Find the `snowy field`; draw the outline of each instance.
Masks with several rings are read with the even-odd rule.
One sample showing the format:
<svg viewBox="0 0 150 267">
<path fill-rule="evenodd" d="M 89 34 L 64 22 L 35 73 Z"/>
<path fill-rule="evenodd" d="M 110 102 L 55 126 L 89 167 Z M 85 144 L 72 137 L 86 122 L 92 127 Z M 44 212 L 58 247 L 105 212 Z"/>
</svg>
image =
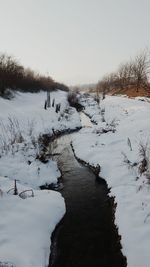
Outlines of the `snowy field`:
<svg viewBox="0 0 150 267">
<path fill-rule="evenodd" d="M 77 157 L 95 166 L 98 164 L 101 166 L 100 176 L 106 180 L 111 190 L 110 195 L 115 196 L 115 200 L 117 204 L 115 221 L 119 229 L 119 233 L 122 237 L 121 242 L 123 249 L 123 253 L 127 258 L 128 267 L 150 267 L 150 254 L 149 250 L 150 246 L 150 103 L 136 99 L 130 99 L 123 97 L 115 97 L 107 96 L 106 99 L 100 102 L 100 108 L 95 101 L 90 98 L 86 99 L 83 96 L 82 103 L 85 107 L 85 113 L 88 114 L 92 121 L 96 121 L 97 125 L 93 125 L 92 128 L 84 128 L 73 138 L 73 145 Z"/>
<path fill-rule="evenodd" d="M 51 103 L 54 98 L 56 104 L 61 103 L 60 112 L 56 113 L 54 107 L 45 110 L 44 105 L 47 94 L 43 92 L 35 94 L 29 93 L 17 93 L 15 97 L 11 100 L 0 98 L 0 212 L 1 216 L 0 225 L 0 267 L 39 267 L 48 266 L 50 251 L 50 237 L 55 227 L 65 213 L 65 203 L 60 193 L 49 190 L 40 191 L 39 186 L 46 184 L 56 183 L 60 175 L 56 162 L 49 158 L 45 164 L 38 160 L 41 151 L 41 145 L 39 141 L 39 137 L 46 133 L 51 136 L 55 131 L 64 131 L 68 129 L 74 130 L 81 125 L 78 113 L 74 109 L 69 107 L 67 100 L 67 93 L 59 91 L 51 94 Z M 17 185 L 18 195 L 14 195 L 14 179 L 17 179 Z M 51 147 L 46 153 L 51 153 Z M 24 193 L 23 190 L 31 190 Z"/>
</svg>

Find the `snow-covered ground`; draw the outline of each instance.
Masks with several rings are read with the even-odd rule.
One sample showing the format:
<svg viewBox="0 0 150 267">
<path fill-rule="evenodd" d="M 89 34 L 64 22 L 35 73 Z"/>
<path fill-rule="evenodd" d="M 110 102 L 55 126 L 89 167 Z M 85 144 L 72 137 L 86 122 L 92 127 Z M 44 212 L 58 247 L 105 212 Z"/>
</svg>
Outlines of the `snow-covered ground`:
<svg viewBox="0 0 150 267">
<path fill-rule="evenodd" d="M 0 186 L 5 193 L 1 194 L 0 205 L 0 212 L 1 216 L 0 225 L 0 262 L 9 262 L 9 265 L 5 266 L 22 266 L 20 267 L 34 266 L 39 267 L 48 266 L 50 250 L 50 243 L 51 245 L 50 237 L 56 225 L 60 220 L 64 214 L 65 210 L 65 204 L 63 199 L 59 193 L 53 191 L 43 190 L 34 190 L 34 197 L 30 197 L 23 199 L 18 196 L 11 195 L 6 193 L 13 185 L 10 179 L 6 178 L 0 177 Z M 19 193 L 24 190 L 29 189 L 29 187 L 22 186 L 18 183 L 18 189 Z"/>
<path fill-rule="evenodd" d="M 20 124 L 20 128 L 26 133 L 24 134 L 28 134 L 32 127 L 33 129 L 34 135 L 38 135 L 41 133 L 47 133 L 51 134 L 54 132 L 51 130 L 64 130 L 68 128 L 73 129 L 80 126 L 80 122 L 79 117 L 75 109 L 71 109 L 68 111 L 67 93 L 62 91 L 51 92 L 51 103 L 54 98 L 55 100 L 55 105 L 61 103 L 60 112 L 56 113 L 55 108 L 51 107 L 50 109 L 45 110 L 44 105 L 46 98 L 46 92 L 34 93 L 18 93 L 11 101 L 6 99 L 0 98 L 0 119 L 2 122 L 9 118 L 13 119 L 14 117 L 18 120 Z M 69 111 L 69 116 L 68 114 Z"/>
<path fill-rule="evenodd" d="M 40 136 L 46 133 L 50 136 L 57 131 L 62 132 L 68 129 L 74 130 L 81 125 L 79 116 L 75 109 L 69 107 L 67 100 L 67 93 L 59 91 L 51 93 L 51 102 L 55 97 L 55 104 L 61 103 L 60 112 L 56 113 L 54 106 L 45 110 L 44 105 L 46 97 L 46 93 L 42 92 L 36 94 L 28 93 L 17 93 L 15 97 L 11 100 L 0 98 L 0 212 L 1 216 L 0 225 L 0 266 L 31 267 L 39 267 L 48 266 L 50 250 L 50 240 L 51 234 L 57 224 L 65 213 L 65 205 L 64 200 L 58 192 L 44 190 L 40 191 L 39 186 L 45 184 L 56 183 L 60 174 L 56 162 L 50 159 L 45 164 L 38 160 L 41 150 L 41 143 L 38 141 Z M 32 190 L 20 195 L 23 196 L 13 195 L 14 179 L 18 180 L 17 181 L 18 194 L 25 190 L 32 189 L 35 197 L 32 196 Z M 51 153 L 51 146 L 46 153 Z"/>
<path fill-rule="evenodd" d="M 91 119 L 98 124 L 90 128 L 85 128 L 75 135 L 73 141 L 73 145 L 77 157 L 95 166 L 98 164 L 101 166 L 100 176 L 105 178 L 111 190 L 110 195 L 115 196 L 115 200 L 117 204 L 115 221 L 122 237 L 121 242 L 123 249 L 123 253 L 127 258 L 128 267 L 150 267 L 150 254 L 149 250 L 150 244 L 150 103 L 136 99 L 130 99 L 123 97 L 107 96 L 105 100 L 101 101 L 100 107 L 91 98 L 85 99 L 83 97 L 82 103 L 85 107 L 85 113 L 89 115 Z M 144 158 L 148 162 L 142 174 L 141 169 L 144 165 Z"/>
</svg>

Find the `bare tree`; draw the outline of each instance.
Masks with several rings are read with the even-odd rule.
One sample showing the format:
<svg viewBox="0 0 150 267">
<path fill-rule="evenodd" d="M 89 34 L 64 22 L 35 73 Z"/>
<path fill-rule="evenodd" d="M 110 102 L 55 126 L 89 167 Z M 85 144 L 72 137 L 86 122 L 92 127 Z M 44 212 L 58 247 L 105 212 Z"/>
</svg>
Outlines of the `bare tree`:
<svg viewBox="0 0 150 267">
<path fill-rule="evenodd" d="M 149 53 L 146 49 L 140 53 L 133 59 L 125 63 L 120 64 L 119 68 L 116 72 L 105 75 L 98 83 L 96 88 L 97 96 L 98 97 L 100 92 L 104 95 L 109 91 L 113 89 L 118 89 L 118 90 L 126 88 L 132 87 L 136 88 L 137 93 L 141 87 L 148 89 L 150 88 L 148 80 L 148 75 L 150 72 L 150 60 Z"/>
<path fill-rule="evenodd" d="M 0 52 L 0 95 L 2 96 L 6 96 L 7 89 L 16 90 L 20 90 L 28 92 L 37 92 L 41 90 L 48 91 L 53 91 L 57 89 L 64 90 L 69 90 L 69 88 L 63 84 L 57 83 L 49 76 L 47 76 L 41 75 L 32 70 L 28 68 L 25 68 L 17 62 L 18 61 L 11 56 L 6 55 L 8 54 L 1 54 Z"/>
<path fill-rule="evenodd" d="M 98 83 L 96 88 L 97 94 L 101 93 L 104 97 L 106 93 L 107 93 L 112 89 L 117 86 L 118 78 L 117 74 L 115 73 L 111 73 L 109 74 L 108 74 L 104 76 L 103 77 Z"/>
<path fill-rule="evenodd" d="M 133 66 L 132 62 L 126 62 L 128 63 L 124 63 L 119 66 L 117 74 L 118 76 L 118 82 L 119 88 L 120 86 L 123 90 L 126 86 L 127 88 L 133 81 Z"/>
<path fill-rule="evenodd" d="M 148 75 L 150 71 L 150 60 L 148 51 L 144 50 L 144 51 L 137 55 L 133 61 L 133 74 L 135 81 L 136 87 L 136 91 L 138 92 L 140 87 L 145 86 L 148 82 Z"/>
</svg>

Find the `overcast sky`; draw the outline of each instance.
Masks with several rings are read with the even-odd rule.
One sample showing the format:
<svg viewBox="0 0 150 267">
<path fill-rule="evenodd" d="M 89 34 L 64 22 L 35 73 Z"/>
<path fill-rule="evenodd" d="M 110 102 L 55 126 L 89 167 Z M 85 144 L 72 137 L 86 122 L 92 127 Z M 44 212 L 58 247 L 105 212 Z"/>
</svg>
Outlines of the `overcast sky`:
<svg viewBox="0 0 150 267">
<path fill-rule="evenodd" d="M 48 73 L 56 80 L 70 85 L 82 83 L 93 83 L 98 81 L 104 74 L 112 71 L 123 61 L 129 59 L 142 49 L 146 47 L 150 47 L 150 0 L 0 0 L 0 52 L 6 52 L 14 56 L 26 67 L 30 67 L 44 74 Z"/>
</svg>

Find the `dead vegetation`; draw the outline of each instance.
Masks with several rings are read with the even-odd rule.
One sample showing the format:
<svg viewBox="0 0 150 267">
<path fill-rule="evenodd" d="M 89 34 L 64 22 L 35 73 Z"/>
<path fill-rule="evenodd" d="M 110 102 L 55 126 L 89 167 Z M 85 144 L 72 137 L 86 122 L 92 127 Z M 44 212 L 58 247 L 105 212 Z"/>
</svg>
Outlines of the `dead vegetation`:
<svg viewBox="0 0 150 267">
<path fill-rule="evenodd" d="M 126 62 L 121 64 L 115 72 L 105 75 L 98 83 L 96 87 L 97 96 L 100 93 L 105 96 L 106 93 L 113 94 L 126 94 L 133 97 L 138 96 L 145 96 L 150 97 L 150 86 L 148 78 L 150 71 L 150 56 L 149 51 L 145 49 L 138 54 L 132 59 Z"/>
<path fill-rule="evenodd" d="M 1 53 L 0 56 L 0 96 L 7 97 L 8 99 L 11 95 L 10 88 L 13 92 L 17 90 L 25 92 L 37 92 L 41 90 L 50 92 L 58 89 L 68 91 L 69 89 L 68 87 L 63 84 L 55 82 L 49 75 L 45 76 L 38 73 L 28 68 L 24 68 L 15 58 L 4 53 Z"/>
<path fill-rule="evenodd" d="M 137 158 L 134 162 L 128 158 L 128 157 L 123 151 L 122 153 L 123 157 L 123 161 L 127 166 L 128 168 L 132 170 L 134 169 L 136 173 L 140 176 L 144 175 L 147 179 L 149 183 L 150 181 L 150 145 L 149 141 L 145 142 L 139 142 L 138 149 L 138 153 Z M 133 151 L 132 144 L 131 145 L 131 141 L 128 137 L 127 143 L 130 149 L 130 151 Z"/>
<path fill-rule="evenodd" d="M 139 147 L 139 155 L 141 159 L 139 165 L 138 169 L 141 176 L 144 173 L 148 179 L 150 175 L 150 149 L 149 142 L 144 143 L 140 142 Z"/>
<path fill-rule="evenodd" d="M 68 98 L 67 98 L 69 103 L 71 107 L 73 107 L 77 109 L 77 111 L 81 111 L 83 108 L 83 107 L 80 103 L 79 97 L 80 97 L 78 93 L 79 92 L 71 91 L 68 93 Z"/>
</svg>

